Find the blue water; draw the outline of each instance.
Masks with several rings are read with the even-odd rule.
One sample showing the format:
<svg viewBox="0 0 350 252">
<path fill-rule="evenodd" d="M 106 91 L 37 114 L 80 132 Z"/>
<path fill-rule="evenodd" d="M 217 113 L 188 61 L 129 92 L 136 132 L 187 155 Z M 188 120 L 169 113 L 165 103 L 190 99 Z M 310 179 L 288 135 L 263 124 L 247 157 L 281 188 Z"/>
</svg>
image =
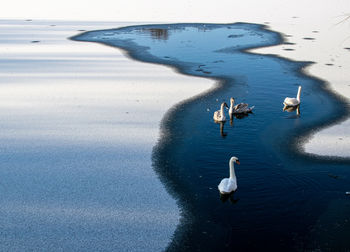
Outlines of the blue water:
<svg viewBox="0 0 350 252">
<path fill-rule="evenodd" d="M 163 137 L 153 151 L 154 168 L 170 193 L 175 197 L 182 208 L 182 220 L 167 251 L 312 251 L 318 249 L 325 251 L 348 251 L 350 247 L 350 199 L 344 192 L 350 190 L 349 161 L 309 156 L 298 151 L 298 146 L 312 130 L 343 119 L 349 111 L 343 101 L 327 91 L 325 84 L 304 74 L 302 69 L 310 63 L 292 61 L 274 56 L 264 56 L 246 52 L 245 49 L 284 43 L 279 34 L 265 29 L 259 25 L 238 23 L 234 24 L 181 24 L 134 26 L 111 30 L 87 32 L 73 38 L 74 40 L 97 42 L 123 49 L 133 58 L 141 61 L 169 65 L 181 73 L 215 79 L 218 83 L 215 89 L 183 102 L 166 114 L 161 125 Z M 229 102 L 229 97 L 235 97 L 238 102 L 246 102 L 255 106 L 254 113 L 242 118 L 234 118 L 221 125 L 213 122 L 212 117 L 214 111 L 218 109 L 222 101 Z M 228 177 L 228 161 L 231 156 L 238 156 L 242 164 L 235 169 L 238 179 L 238 191 L 226 198 L 220 197 L 217 187 L 222 178 Z M 302 88 L 300 113 L 282 111 L 285 96 L 295 97 L 299 84 Z"/>
</svg>

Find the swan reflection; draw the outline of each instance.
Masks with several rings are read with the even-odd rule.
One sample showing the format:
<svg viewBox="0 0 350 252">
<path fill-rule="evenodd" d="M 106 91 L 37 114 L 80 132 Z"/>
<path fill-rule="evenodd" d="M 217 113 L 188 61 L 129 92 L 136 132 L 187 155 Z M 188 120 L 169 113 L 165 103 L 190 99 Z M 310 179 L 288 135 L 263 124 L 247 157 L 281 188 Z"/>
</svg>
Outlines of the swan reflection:
<svg viewBox="0 0 350 252">
<path fill-rule="evenodd" d="M 218 122 L 216 123 L 220 124 L 220 133 L 221 137 L 225 138 L 227 136 L 227 132 L 224 132 L 224 126 L 225 122 Z"/>
<path fill-rule="evenodd" d="M 299 116 L 300 116 L 300 105 L 296 106 L 292 106 L 284 105 L 283 110 L 284 111 L 291 112 L 296 111 L 296 115 Z"/>
<path fill-rule="evenodd" d="M 233 122 L 234 116 L 233 114 L 229 114 L 230 118 L 230 125 L 233 126 Z"/>
<path fill-rule="evenodd" d="M 224 203 L 228 201 L 229 199 L 229 202 L 233 203 L 231 204 L 235 204 L 240 200 L 238 199 L 234 199 L 234 196 L 235 192 L 231 192 L 230 194 L 221 194 L 220 192 L 220 200 Z"/>
<path fill-rule="evenodd" d="M 242 119 L 249 116 L 249 114 L 229 114 L 230 118 L 230 125 L 233 126 L 234 124 L 234 118 L 238 119 Z M 251 112 L 250 114 L 252 114 Z"/>
</svg>

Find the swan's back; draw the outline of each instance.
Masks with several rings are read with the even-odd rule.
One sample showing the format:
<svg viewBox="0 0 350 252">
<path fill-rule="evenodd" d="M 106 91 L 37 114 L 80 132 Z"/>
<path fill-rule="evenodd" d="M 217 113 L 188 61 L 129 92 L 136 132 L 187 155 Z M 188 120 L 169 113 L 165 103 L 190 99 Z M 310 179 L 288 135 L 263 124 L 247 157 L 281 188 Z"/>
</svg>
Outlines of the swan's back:
<svg viewBox="0 0 350 252">
<path fill-rule="evenodd" d="M 248 108 L 248 104 L 246 103 L 241 103 L 236 105 L 235 104 L 234 109 L 238 110 L 239 109 L 244 109 Z"/>
<path fill-rule="evenodd" d="M 252 112 L 252 111 L 254 107 L 255 106 L 249 107 L 250 106 L 246 103 L 241 103 L 234 106 L 233 111 L 233 113 L 239 114 L 240 113 L 247 113 Z"/>
<path fill-rule="evenodd" d="M 291 106 L 295 106 L 299 104 L 300 102 L 295 98 L 286 97 L 284 101 L 284 105 Z"/>
<path fill-rule="evenodd" d="M 237 183 L 236 179 L 228 178 L 224 178 L 220 183 L 218 186 L 220 193 L 224 194 L 228 194 L 236 190 L 237 188 Z"/>
</svg>

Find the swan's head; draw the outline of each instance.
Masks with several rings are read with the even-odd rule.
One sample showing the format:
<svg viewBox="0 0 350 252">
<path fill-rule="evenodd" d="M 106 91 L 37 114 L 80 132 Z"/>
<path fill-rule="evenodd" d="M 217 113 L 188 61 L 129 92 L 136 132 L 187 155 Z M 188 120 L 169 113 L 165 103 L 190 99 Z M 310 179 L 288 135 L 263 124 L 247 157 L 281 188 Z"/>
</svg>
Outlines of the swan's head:
<svg viewBox="0 0 350 252">
<path fill-rule="evenodd" d="M 235 100 L 232 96 L 230 99 L 230 103 L 233 105 L 235 101 Z"/>
<path fill-rule="evenodd" d="M 229 108 L 226 102 L 223 102 L 222 105 L 224 107 Z"/>
<path fill-rule="evenodd" d="M 239 166 L 240 162 L 239 159 L 237 157 L 233 156 L 232 158 L 231 156 L 230 162 L 237 163 Z"/>
</svg>

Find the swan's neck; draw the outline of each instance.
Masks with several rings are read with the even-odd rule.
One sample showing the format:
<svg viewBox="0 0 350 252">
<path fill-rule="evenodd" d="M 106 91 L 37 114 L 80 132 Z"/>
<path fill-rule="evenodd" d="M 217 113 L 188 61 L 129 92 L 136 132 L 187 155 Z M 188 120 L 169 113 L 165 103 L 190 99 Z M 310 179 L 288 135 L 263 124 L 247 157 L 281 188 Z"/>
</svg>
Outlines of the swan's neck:
<svg viewBox="0 0 350 252">
<path fill-rule="evenodd" d="M 230 179 L 236 179 L 236 177 L 234 167 L 234 161 L 232 161 L 229 163 L 230 171 Z"/>
<path fill-rule="evenodd" d="M 232 110 L 234 105 L 234 101 L 232 100 L 231 99 L 230 108 L 230 112 Z"/>
<path fill-rule="evenodd" d="M 297 95 L 296 99 L 300 102 L 301 88 L 301 86 L 299 86 Z"/>
<path fill-rule="evenodd" d="M 221 115 L 224 115 L 224 104 L 222 104 L 221 107 L 220 112 L 221 110 Z"/>
</svg>

